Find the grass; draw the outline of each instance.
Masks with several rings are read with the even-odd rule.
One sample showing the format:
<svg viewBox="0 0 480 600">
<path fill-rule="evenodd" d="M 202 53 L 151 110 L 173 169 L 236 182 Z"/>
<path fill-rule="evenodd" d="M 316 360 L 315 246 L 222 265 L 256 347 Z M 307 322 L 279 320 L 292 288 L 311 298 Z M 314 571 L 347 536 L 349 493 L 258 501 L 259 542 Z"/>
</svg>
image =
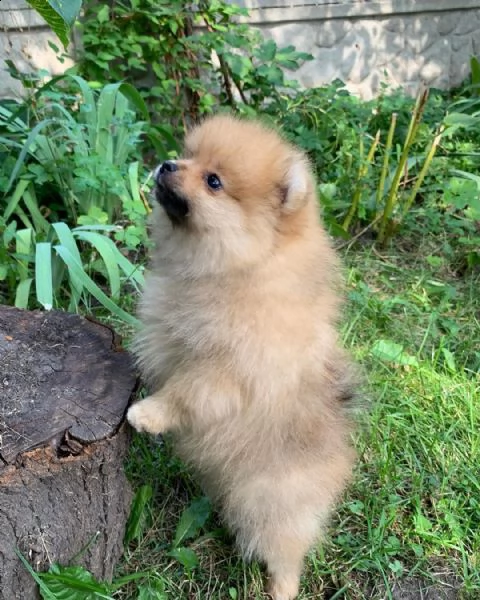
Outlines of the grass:
<svg viewBox="0 0 480 600">
<path fill-rule="evenodd" d="M 439 238 L 416 240 L 408 248 L 397 247 L 382 255 L 370 248 L 346 256 L 350 266 L 350 304 L 345 337 L 365 366 L 372 398 L 372 406 L 365 428 L 358 437 L 357 444 L 361 459 L 358 475 L 340 512 L 341 532 L 334 531 L 329 547 L 336 557 L 330 564 L 332 571 L 342 570 L 348 586 L 347 598 L 388 598 L 395 578 L 416 577 L 454 582 L 466 599 L 480 596 L 480 479 L 478 473 L 480 454 L 480 381 L 478 377 L 480 338 L 478 289 L 480 278 L 475 272 L 459 276 L 448 262 L 434 268 L 428 259 L 439 245 Z"/>
<path fill-rule="evenodd" d="M 332 522 L 325 544 L 309 553 L 303 578 L 301 600 L 345 598 L 349 600 L 394 598 L 420 598 L 420 592 L 408 595 L 408 586 L 442 585 L 456 597 L 472 599 L 480 597 L 480 377 L 479 272 L 462 272 L 454 253 L 446 253 L 441 236 L 422 235 L 422 222 L 386 250 L 379 251 L 369 244 L 344 251 L 349 293 L 343 332 L 345 342 L 365 369 L 368 405 L 355 441 L 360 456 L 355 478 Z M 188 472 L 172 453 L 168 442 L 135 435 L 127 468 L 135 489 L 152 489 L 152 498 L 143 503 L 137 515 L 136 532 L 127 547 L 118 576 L 144 571 L 145 579 L 122 587 L 114 596 L 123 599 L 265 599 L 262 570 L 257 564 L 243 565 L 229 536 L 213 513 L 183 544 L 198 560 L 198 565 L 190 567 L 171 554 L 182 513 L 201 492 Z"/>
</svg>

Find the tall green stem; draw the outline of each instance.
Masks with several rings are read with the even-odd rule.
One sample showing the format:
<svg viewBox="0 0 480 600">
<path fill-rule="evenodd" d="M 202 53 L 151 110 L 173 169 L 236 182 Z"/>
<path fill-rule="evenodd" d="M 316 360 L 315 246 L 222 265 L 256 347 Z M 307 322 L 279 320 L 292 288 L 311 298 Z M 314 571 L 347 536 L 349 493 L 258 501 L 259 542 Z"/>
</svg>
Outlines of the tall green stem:
<svg viewBox="0 0 480 600">
<path fill-rule="evenodd" d="M 380 225 L 378 238 L 380 243 L 384 243 L 387 238 L 387 228 L 390 223 L 390 218 L 398 198 L 398 190 L 401 178 L 404 172 L 408 158 L 410 149 L 416 137 L 422 116 L 428 96 L 428 90 L 423 90 L 418 94 L 407 134 L 402 151 L 392 182 L 386 201 L 384 210 Z"/>
<path fill-rule="evenodd" d="M 392 113 L 391 121 L 386 143 L 384 157 L 380 179 L 377 189 L 376 199 L 376 203 L 377 217 L 380 213 L 380 209 L 383 197 L 385 185 L 386 177 L 387 176 L 393 141 L 393 138 L 396 126 L 397 118 L 397 113 Z"/>
<path fill-rule="evenodd" d="M 417 178 L 411 193 L 407 200 L 403 209 L 401 219 L 403 219 L 411 207 L 421 186 L 435 154 L 444 131 L 444 126 L 441 126 L 438 132 L 432 142 L 426 157 L 422 168 Z"/>
<path fill-rule="evenodd" d="M 342 226 L 345 231 L 348 231 L 350 225 L 353 218 L 357 211 L 361 196 L 364 179 L 373 160 L 374 155 L 380 139 L 380 130 L 378 130 L 373 141 L 365 161 L 363 159 L 364 150 L 362 137 L 360 140 L 360 157 L 361 163 L 359 168 L 356 188 L 352 200 L 351 206 Z"/>
</svg>

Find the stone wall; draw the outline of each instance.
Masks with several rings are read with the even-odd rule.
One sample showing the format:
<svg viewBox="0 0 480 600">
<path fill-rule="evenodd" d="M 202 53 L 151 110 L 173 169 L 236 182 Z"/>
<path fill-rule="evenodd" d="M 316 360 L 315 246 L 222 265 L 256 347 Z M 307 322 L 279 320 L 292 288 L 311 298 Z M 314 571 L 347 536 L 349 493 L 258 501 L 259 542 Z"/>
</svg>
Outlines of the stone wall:
<svg viewBox="0 0 480 600">
<path fill-rule="evenodd" d="M 44 69 L 53 74 L 62 73 L 66 67 L 71 65 L 73 61 L 66 59 L 62 64 L 57 57 L 55 51 L 50 47 L 49 42 L 54 43 L 63 53 L 63 47 L 57 37 L 53 34 L 40 16 L 28 6 L 24 0 L 0 0 L 0 97 L 18 97 L 22 91 L 22 86 L 18 81 L 9 76 L 4 60 L 11 60 L 21 72 L 26 73 Z"/>
<path fill-rule="evenodd" d="M 382 81 L 395 87 L 402 86 L 414 95 L 420 84 L 446 89 L 462 83 L 469 73 L 469 62 L 472 55 L 480 56 L 480 0 L 300 0 L 295 1 L 269 0 L 237 0 L 236 3 L 247 7 L 250 13 L 249 22 L 261 28 L 266 37 L 273 38 L 279 46 L 294 45 L 297 49 L 311 53 L 315 59 L 304 64 L 295 76 L 304 86 L 317 86 L 337 78 L 343 80 L 349 89 L 367 99 L 379 92 Z"/>
<path fill-rule="evenodd" d="M 472 55 L 480 56 L 480 0 L 234 0 L 250 10 L 249 22 L 262 30 L 266 37 L 273 38 L 279 46 L 294 45 L 297 49 L 311 53 L 315 59 L 304 64 L 294 75 L 304 86 L 314 86 L 329 82 L 336 78 L 343 80 L 350 90 L 367 99 L 378 92 L 382 82 L 404 87 L 414 95 L 420 84 L 442 88 L 448 88 L 460 84 L 469 73 L 469 60 Z M 62 72 L 68 62 L 61 64 L 47 42 L 62 46 L 40 17 L 22 0 L 0 0 L 0 70 L 6 59 L 11 59 L 21 71 L 28 72 L 41 67 L 55 74 Z M 19 95 L 22 87 L 4 71 L 1 76 L 0 97 Z"/>
</svg>

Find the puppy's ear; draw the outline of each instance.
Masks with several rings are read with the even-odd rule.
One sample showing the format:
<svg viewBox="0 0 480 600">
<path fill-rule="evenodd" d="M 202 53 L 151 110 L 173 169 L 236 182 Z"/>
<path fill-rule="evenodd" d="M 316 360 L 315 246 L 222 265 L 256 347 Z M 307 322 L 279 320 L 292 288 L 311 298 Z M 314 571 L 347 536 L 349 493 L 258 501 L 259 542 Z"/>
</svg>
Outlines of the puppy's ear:
<svg viewBox="0 0 480 600">
<path fill-rule="evenodd" d="M 282 188 L 282 208 L 286 213 L 293 212 L 303 206 L 307 200 L 308 196 L 309 186 L 311 185 L 309 168 L 306 160 L 301 155 L 297 155 L 288 166 L 285 174 L 284 185 Z"/>
</svg>

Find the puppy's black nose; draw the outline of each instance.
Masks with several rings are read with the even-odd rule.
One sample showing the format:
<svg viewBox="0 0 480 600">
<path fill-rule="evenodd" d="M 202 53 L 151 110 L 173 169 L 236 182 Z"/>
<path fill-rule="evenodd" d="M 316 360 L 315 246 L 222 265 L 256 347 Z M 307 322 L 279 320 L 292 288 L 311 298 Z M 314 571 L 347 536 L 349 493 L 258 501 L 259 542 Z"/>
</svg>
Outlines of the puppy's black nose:
<svg viewBox="0 0 480 600">
<path fill-rule="evenodd" d="M 161 175 L 166 172 L 174 172 L 178 170 L 178 167 L 175 161 L 167 160 L 160 165 L 158 172 Z"/>
</svg>

